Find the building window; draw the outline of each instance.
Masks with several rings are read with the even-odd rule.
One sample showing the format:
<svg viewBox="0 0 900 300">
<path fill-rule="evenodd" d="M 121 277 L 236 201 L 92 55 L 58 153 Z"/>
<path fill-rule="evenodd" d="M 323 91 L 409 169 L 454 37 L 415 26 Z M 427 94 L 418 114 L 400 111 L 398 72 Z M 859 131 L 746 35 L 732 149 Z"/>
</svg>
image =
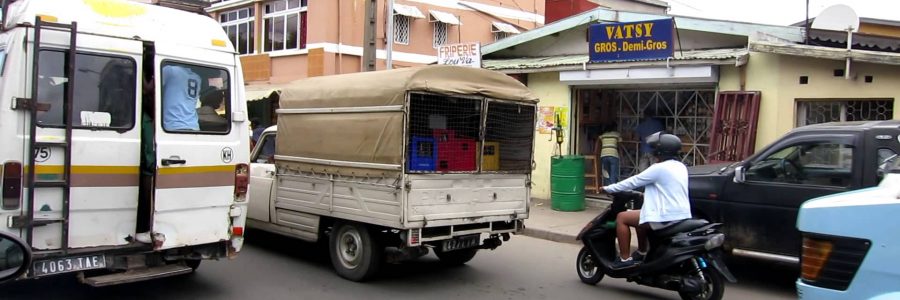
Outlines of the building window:
<svg viewBox="0 0 900 300">
<path fill-rule="evenodd" d="M 448 37 L 448 27 L 449 27 L 447 23 L 439 22 L 434 22 L 433 43 L 433 48 L 437 48 L 447 43 Z"/>
<path fill-rule="evenodd" d="M 222 13 L 219 18 L 223 28 L 227 33 L 229 38 L 239 54 L 252 54 L 255 52 L 254 37 L 254 27 L 255 13 L 254 8 L 250 7 Z"/>
<path fill-rule="evenodd" d="M 302 49 L 306 48 L 307 10 L 307 0 L 277 0 L 264 3 L 264 24 L 263 37 L 264 52 L 297 49 Z"/>
<path fill-rule="evenodd" d="M 512 33 L 504 32 L 494 32 L 493 37 L 494 35 L 494 41 L 498 41 L 505 38 L 509 37 L 513 35 Z"/>
<path fill-rule="evenodd" d="M 520 32 L 517 28 L 510 24 L 501 22 L 492 22 L 491 30 L 494 37 L 494 42 L 514 35 L 520 33 Z"/>
<path fill-rule="evenodd" d="M 894 99 L 867 99 L 865 100 L 848 100 L 826 101 L 798 101 L 798 107 L 797 126 L 801 126 L 831 122 L 863 121 L 886 120 L 892 119 Z"/>
<path fill-rule="evenodd" d="M 408 45 L 410 38 L 410 24 L 411 18 L 407 16 L 403 15 L 395 14 L 393 19 L 394 33 L 394 42 L 400 44 Z"/>
</svg>

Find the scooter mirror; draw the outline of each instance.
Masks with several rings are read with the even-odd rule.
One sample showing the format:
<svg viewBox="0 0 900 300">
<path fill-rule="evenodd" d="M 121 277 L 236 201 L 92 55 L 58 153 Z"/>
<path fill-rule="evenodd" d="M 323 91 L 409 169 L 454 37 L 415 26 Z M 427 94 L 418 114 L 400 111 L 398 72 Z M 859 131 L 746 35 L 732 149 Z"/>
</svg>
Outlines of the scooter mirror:
<svg viewBox="0 0 900 300">
<path fill-rule="evenodd" d="M 26 272 L 31 264 L 32 255 L 30 247 L 18 238 L 9 234 L 4 232 L 0 232 L 0 283 L 4 283 L 19 277 Z"/>
</svg>

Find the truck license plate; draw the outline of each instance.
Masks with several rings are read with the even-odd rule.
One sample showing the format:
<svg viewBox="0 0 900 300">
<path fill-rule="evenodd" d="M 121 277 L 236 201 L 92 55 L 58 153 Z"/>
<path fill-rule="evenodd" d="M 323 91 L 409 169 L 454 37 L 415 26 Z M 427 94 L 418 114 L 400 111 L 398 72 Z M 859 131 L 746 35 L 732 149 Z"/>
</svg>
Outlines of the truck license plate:
<svg viewBox="0 0 900 300">
<path fill-rule="evenodd" d="M 442 249 L 444 252 L 462 249 L 474 247 L 478 246 L 480 243 L 480 234 L 475 234 L 471 235 L 463 236 L 459 237 L 448 240 L 444 240 L 442 244 Z"/>
<path fill-rule="evenodd" d="M 106 267 L 105 256 L 101 254 L 99 255 L 94 255 L 74 257 L 59 258 L 35 261 L 33 264 L 33 273 L 35 277 L 86 270 L 104 268 Z"/>
</svg>

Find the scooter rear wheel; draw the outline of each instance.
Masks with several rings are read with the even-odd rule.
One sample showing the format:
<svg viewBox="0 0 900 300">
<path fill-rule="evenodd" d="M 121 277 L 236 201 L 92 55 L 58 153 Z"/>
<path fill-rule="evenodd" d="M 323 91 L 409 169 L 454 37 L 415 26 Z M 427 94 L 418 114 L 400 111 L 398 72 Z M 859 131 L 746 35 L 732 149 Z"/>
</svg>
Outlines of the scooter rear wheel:
<svg viewBox="0 0 900 300">
<path fill-rule="evenodd" d="M 594 285 L 602 280 L 605 274 L 601 272 L 596 263 L 587 247 L 582 247 L 578 254 L 576 262 L 576 270 L 582 282 L 587 284 Z"/>
<path fill-rule="evenodd" d="M 707 280 L 703 287 L 703 291 L 698 293 L 679 292 L 680 297 L 684 300 L 721 300 L 724 295 L 724 281 L 722 275 L 712 268 L 703 269 L 703 277 Z"/>
</svg>

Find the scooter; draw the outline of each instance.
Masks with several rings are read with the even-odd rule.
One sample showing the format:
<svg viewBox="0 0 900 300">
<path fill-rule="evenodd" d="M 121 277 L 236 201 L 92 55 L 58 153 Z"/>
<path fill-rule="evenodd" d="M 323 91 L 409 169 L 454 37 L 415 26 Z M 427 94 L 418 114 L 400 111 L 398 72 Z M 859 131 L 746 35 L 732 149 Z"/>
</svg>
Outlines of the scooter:
<svg viewBox="0 0 900 300">
<path fill-rule="evenodd" d="M 625 278 L 630 282 L 679 292 L 682 299 L 701 300 L 720 300 L 724 294 L 724 284 L 723 277 L 732 283 L 737 281 L 722 260 L 722 251 L 725 235 L 717 229 L 722 224 L 696 219 L 689 219 L 673 223 L 648 233 L 650 249 L 641 263 L 620 269 L 613 269 L 610 264 L 618 258 L 616 243 L 616 217 L 618 213 L 626 210 L 627 205 L 638 206 L 642 203 L 642 193 L 632 192 L 613 193 L 613 203 L 586 225 L 576 237 L 585 245 L 579 252 L 576 263 L 577 272 L 582 282 L 593 285 L 598 283 L 605 275 L 615 278 Z"/>
</svg>

